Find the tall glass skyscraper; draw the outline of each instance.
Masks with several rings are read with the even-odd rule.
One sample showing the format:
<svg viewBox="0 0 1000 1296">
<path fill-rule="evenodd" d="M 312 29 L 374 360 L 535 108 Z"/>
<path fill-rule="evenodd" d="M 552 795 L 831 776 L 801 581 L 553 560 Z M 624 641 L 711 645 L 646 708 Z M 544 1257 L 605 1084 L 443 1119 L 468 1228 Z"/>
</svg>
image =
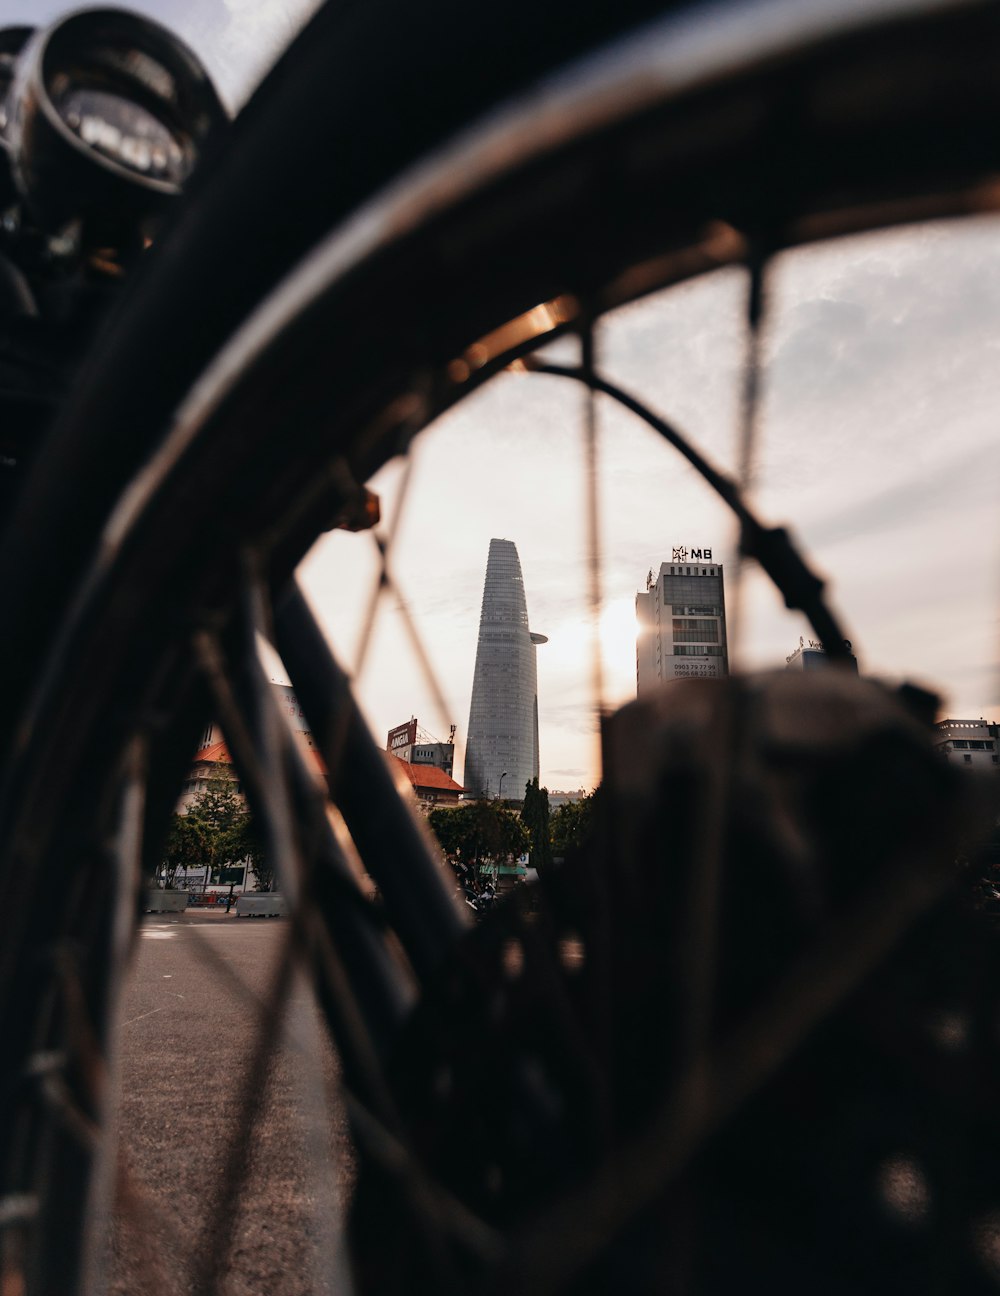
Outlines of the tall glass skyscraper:
<svg viewBox="0 0 1000 1296">
<path fill-rule="evenodd" d="M 523 579 L 516 545 L 509 540 L 491 539 L 484 588 L 469 721 L 464 781 L 467 793 L 481 796 L 523 800 L 526 784 L 539 775 L 536 645 L 548 639 L 529 630 Z"/>
</svg>

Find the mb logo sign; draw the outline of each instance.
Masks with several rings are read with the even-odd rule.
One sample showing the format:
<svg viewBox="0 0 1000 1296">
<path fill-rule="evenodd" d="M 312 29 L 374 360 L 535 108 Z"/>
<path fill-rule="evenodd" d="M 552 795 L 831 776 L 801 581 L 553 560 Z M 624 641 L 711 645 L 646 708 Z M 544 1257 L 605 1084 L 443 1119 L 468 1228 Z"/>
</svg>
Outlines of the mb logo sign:
<svg viewBox="0 0 1000 1296">
<path fill-rule="evenodd" d="M 672 548 L 672 561 L 677 562 L 698 561 L 709 562 L 713 561 L 711 548 L 689 548 L 682 546 Z"/>
</svg>

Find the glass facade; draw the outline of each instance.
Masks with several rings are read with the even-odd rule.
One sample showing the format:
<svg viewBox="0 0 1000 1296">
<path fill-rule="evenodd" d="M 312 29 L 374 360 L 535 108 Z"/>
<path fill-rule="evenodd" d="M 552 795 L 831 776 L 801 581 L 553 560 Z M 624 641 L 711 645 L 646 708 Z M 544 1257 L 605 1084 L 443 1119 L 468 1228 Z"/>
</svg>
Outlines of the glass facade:
<svg viewBox="0 0 1000 1296">
<path fill-rule="evenodd" d="M 522 800 L 526 783 L 539 775 L 537 700 L 536 642 L 545 642 L 544 636 L 534 635 L 529 630 L 523 578 L 515 543 L 495 538 L 490 543 L 483 597 L 471 703 L 464 780 L 467 795 L 497 797 L 502 789 L 505 799 Z"/>
</svg>

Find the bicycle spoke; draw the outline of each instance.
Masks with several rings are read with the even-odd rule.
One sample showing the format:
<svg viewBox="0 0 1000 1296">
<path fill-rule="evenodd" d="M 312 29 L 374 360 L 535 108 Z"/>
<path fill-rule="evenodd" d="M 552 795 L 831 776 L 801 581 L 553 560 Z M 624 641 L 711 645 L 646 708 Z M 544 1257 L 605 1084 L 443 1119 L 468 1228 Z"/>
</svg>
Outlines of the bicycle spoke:
<svg viewBox="0 0 1000 1296">
<path fill-rule="evenodd" d="M 433 1232 L 436 1247 L 442 1260 L 444 1256 L 443 1242 L 448 1238 L 458 1241 L 468 1253 L 489 1260 L 496 1260 L 504 1252 L 505 1244 L 501 1234 L 475 1215 L 462 1203 L 424 1173 L 404 1145 L 351 1093 L 346 1092 L 345 1101 L 360 1144 L 378 1165 L 405 1187 L 414 1211 Z M 444 1266 L 453 1279 L 452 1262 L 446 1261 Z"/>
<path fill-rule="evenodd" d="M 100 1130 L 95 1120 L 83 1110 L 65 1077 L 67 1059 L 61 1052 L 50 1051 L 35 1054 L 29 1059 L 26 1074 L 36 1085 L 45 1105 L 65 1131 L 69 1133 L 81 1149 L 92 1154 L 97 1152 L 100 1142 Z"/>
<path fill-rule="evenodd" d="M 265 836 L 265 848 L 274 862 L 282 891 L 287 895 L 293 915 L 301 912 L 306 890 L 306 864 L 287 779 L 286 768 L 292 739 L 275 701 L 274 692 L 259 664 L 258 639 L 273 640 L 273 630 L 269 623 L 270 606 L 254 561 L 245 554 L 241 607 L 240 645 L 234 691 L 254 751 L 256 788 L 264 811 L 262 826 Z"/>
<path fill-rule="evenodd" d="M 448 723 L 449 707 L 436 672 L 408 604 L 387 568 L 385 576 L 385 592 L 395 594 L 395 606 L 402 620 L 420 671 L 428 687 L 439 718 L 444 723 Z"/>
<path fill-rule="evenodd" d="M 254 1137 L 263 1110 L 276 1052 L 282 1036 L 281 1026 L 292 985 L 295 962 L 294 928 L 289 926 L 281 947 L 269 991 L 265 999 L 254 1048 L 245 1071 L 236 1106 L 241 1118 L 225 1152 L 215 1194 L 206 1212 L 208 1219 L 229 1220 L 235 1218 L 239 1202 L 247 1188 Z M 202 1244 L 195 1252 L 190 1289 L 195 1296 L 216 1296 L 229 1259 L 233 1230 L 223 1229 L 220 1237 L 206 1232 Z"/>
<path fill-rule="evenodd" d="M 409 806 L 398 795 L 383 754 L 376 747 L 355 704 L 346 675 L 339 668 L 299 589 L 292 582 L 283 595 L 275 614 L 278 650 L 301 699 L 313 733 L 329 769 L 331 796 L 341 812 L 361 857 L 381 890 L 388 915 L 419 977 L 426 977 L 438 966 L 466 927 L 450 896 L 428 840 Z"/>
<path fill-rule="evenodd" d="M 372 533 L 372 539 L 378 554 L 378 573 L 366 609 L 356 652 L 353 675 L 355 679 L 360 679 L 366 663 L 377 613 L 389 582 L 388 567 L 388 558 L 398 531 L 410 488 L 414 469 L 412 455 L 408 452 L 404 457 L 403 473 L 397 496 L 395 510 L 384 537 L 376 531 Z"/>
<path fill-rule="evenodd" d="M 329 1292 L 333 1296 L 351 1296 L 354 1287 L 347 1250 L 344 1201 L 337 1171 L 339 1164 L 330 1147 L 331 1139 L 336 1138 L 334 1082 L 325 1065 L 329 1054 L 321 1034 L 319 1009 L 313 997 L 314 989 L 309 977 L 300 966 L 296 973 L 297 994 L 293 999 L 285 1026 L 286 1041 L 300 1050 L 302 1065 L 295 1068 L 294 1083 L 298 1093 L 306 1166 L 306 1192 L 312 1203 L 311 1211 L 316 1239 L 313 1255 L 309 1257 L 311 1272 L 309 1287 L 318 1292 Z"/>
<path fill-rule="evenodd" d="M 843 658 L 848 654 L 842 629 L 823 597 L 824 582 L 811 571 L 797 550 L 789 533 L 782 527 L 766 527 L 756 516 L 743 497 L 738 485 L 709 462 L 676 427 L 662 418 L 636 397 L 600 375 L 527 357 L 523 363 L 527 372 L 566 378 L 585 383 L 611 398 L 645 422 L 685 458 L 735 514 L 739 522 L 742 554 L 756 560 L 781 593 L 788 608 L 801 611 L 809 619 L 830 658 Z"/>
<path fill-rule="evenodd" d="M 258 1047 L 246 1074 L 246 1109 L 244 1130 L 230 1145 L 220 1183 L 219 1218 L 228 1218 L 240 1195 L 247 1191 L 251 1149 L 250 1135 L 270 1070 L 297 961 L 305 968 L 309 953 L 323 940 L 306 901 L 314 892 L 303 832 L 318 825 L 328 849 L 333 838 L 318 806 L 322 798 L 299 761 L 285 722 L 257 659 L 257 636 L 268 630 L 268 603 L 248 564 L 241 628 L 241 668 L 234 686 L 230 688 L 217 644 L 214 653 L 205 648 L 206 661 L 211 661 L 215 697 L 222 702 L 223 726 L 265 828 L 269 851 L 292 898 L 291 924 L 270 995 L 261 1012 L 257 1031 Z M 328 1158 L 319 1170 L 314 1155 L 320 1129 L 331 1129 L 330 1111 L 321 1111 L 319 1099 L 325 1087 L 316 1096 L 316 1106 L 310 1110 L 310 1126 L 303 1131 L 310 1154 L 312 1176 L 318 1186 L 331 1175 Z M 212 1292 L 224 1271 L 229 1248 L 223 1247 L 200 1259 L 196 1268 L 196 1291 Z M 296 779 L 300 796 L 305 793 L 314 812 L 303 820 L 293 807 L 289 778 Z M 315 1053 L 319 1038 L 312 1031 L 307 1042 L 307 1069 L 315 1079 L 322 1067 Z M 348 1054 L 358 1071 L 358 1055 L 371 1047 L 359 1041 L 356 1027 L 353 1048 Z M 317 971 L 311 967 L 302 977 L 312 985 Z M 347 877 L 340 878 L 341 890 L 350 886 Z M 320 1234 L 331 1227 L 331 1221 L 324 1221 Z M 345 912 L 351 902 L 345 891 Z"/>
<path fill-rule="evenodd" d="M 606 1034 L 599 1042 L 594 1040 L 583 1027 L 567 983 L 567 971 L 558 939 L 553 930 L 542 931 L 538 922 L 527 922 L 522 918 L 516 925 L 524 959 L 523 975 L 530 977 L 539 1002 L 547 1006 L 549 1028 L 568 1057 L 572 1057 L 574 1073 L 583 1081 L 589 1096 L 595 1145 L 602 1148 L 610 1146 L 614 1121 L 610 1093 Z"/>
<path fill-rule="evenodd" d="M 289 994 L 296 987 L 312 1001 L 305 1010 L 293 1008 L 286 1013 L 283 1024 L 275 1018 L 274 997 L 262 997 L 234 972 L 229 963 L 193 927 L 185 934 L 197 959 L 241 1001 L 252 1019 L 254 1039 L 278 1039 L 296 1055 L 292 1068 L 294 1083 L 301 1100 L 298 1105 L 311 1186 L 307 1194 L 313 1203 L 317 1242 L 314 1263 L 317 1275 L 328 1278 L 328 1286 L 315 1289 L 350 1293 L 351 1281 L 344 1250 L 343 1207 L 337 1188 L 340 1167 L 329 1146 L 335 1130 L 337 1104 L 324 1063 L 326 1055 L 318 1030 L 312 978 L 301 965 L 309 947 L 301 932 L 290 932 L 283 953 L 288 957 L 294 948 L 296 965 Z M 252 1158 L 253 1148 L 230 1144 L 225 1169 L 219 1173 L 219 1183 L 224 1184 L 235 1166 L 244 1166 L 246 1157 Z M 351 996 L 345 976 L 332 976 L 327 966 L 325 976 L 339 995 Z M 263 1068 L 255 1062 L 248 1070 L 244 1086 L 248 1094 Z M 252 1113 L 246 1116 L 248 1131 L 253 1125 Z M 382 1105 L 392 1105 L 383 1090 Z"/>
<path fill-rule="evenodd" d="M 679 977 L 686 990 L 676 1036 L 676 1072 L 688 1078 L 678 1087 L 674 1119 L 679 1127 L 698 1127 L 709 1099 L 712 1034 L 718 964 L 719 921 L 724 849 L 729 827 L 732 792 L 735 786 L 743 721 L 743 699 L 729 691 L 721 709 L 721 723 L 716 736 L 720 757 L 712 766 L 699 791 L 693 854 L 687 869 L 687 893 L 682 902 L 685 914 L 679 954 Z"/>
<path fill-rule="evenodd" d="M 768 260 L 759 250 L 748 261 L 748 283 L 746 311 L 745 348 L 741 397 L 737 477 L 741 498 L 748 501 L 752 488 L 760 419 L 762 379 L 762 335 L 766 309 L 765 277 Z M 738 662 L 745 607 L 745 562 L 749 555 L 745 544 L 746 536 L 740 532 L 730 589 L 727 637 L 731 671 Z"/>
<path fill-rule="evenodd" d="M 364 729 L 344 674 L 338 669 L 301 593 L 292 583 L 276 607 L 276 645 L 300 696 L 313 732 L 325 753 L 324 735 L 333 735 L 340 762 L 331 779 L 335 798 L 344 808 L 346 822 L 367 864 L 382 887 L 386 905 L 409 957 L 419 973 L 437 965 L 463 927 L 409 808 L 395 795 L 383 758 Z M 391 1130 L 398 1122 L 389 1094 L 374 1079 L 364 1086 L 376 1099 L 382 1119 L 371 1115 L 360 1122 L 371 1134 L 373 1117 L 395 1148 L 390 1167 L 418 1219 L 443 1291 L 462 1290 L 450 1257 L 447 1234 L 456 1230 L 465 1245 L 483 1246 L 483 1230 L 454 1203 L 450 1207 Z M 327 979 L 348 1033 L 355 1018 L 354 997 L 334 944 L 325 942 L 320 952 Z M 348 1091 L 348 1099 L 357 1123 L 362 1109 Z M 373 832 L 392 849 L 390 854 L 374 843 Z M 350 779 L 360 776 L 364 786 L 351 792 Z M 402 850 L 409 839 L 413 849 Z"/>
<path fill-rule="evenodd" d="M 598 719 L 598 731 L 605 712 L 604 669 L 600 621 L 603 608 L 600 518 L 597 390 L 594 384 L 596 372 L 594 323 L 590 321 L 580 334 L 581 372 L 585 384 L 583 429 L 584 433 L 585 514 L 588 600 L 591 641 L 591 684 L 594 712 Z M 602 756 L 599 743 L 598 783 L 600 782 Z"/>
<path fill-rule="evenodd" d="M 956 881 L 950 862 L 942 863 L 935 844 L 919 859 L 895 860 L 885 867 L 848 914 L 835 921 L 794 964 L 750 1018 L 714 1047 L 708 1062 L 683 1075 L 639 1140 L 625 1145 L 593 1178 L 523 1228 L 511 1243 L 510 1274 L 517 1274 L 521 1290 L 528 1294 L 559 1290 L 631 1220 L 689 1165 L 700 1147 L 776 1071 L 817 1023 L 826 1018 L 885 956 L 928 908 Z M 702 1096 L 691 1099 L 692 1089 Z"/>
<path fill-rule="evenodd" d="M 760 427 L 760 415 L 763 377 L 762 372 L 762 348 L 767 300 L 765 294 L 768 259 L 759 251 L 748 263 L 748 286 L 746 312 L 745 349 L 743 368 L 743 389 L 741 395 L 741 419 L 737 478 L 744 500 L 750 497 L 754 483 L 755 463 Z"/>
<path fill-rule="evenodd" d="M 197 639 L 224 729 L 254 813 L 265 828 L 276 815 L 288 828 L 270 832 L 272 850 L 285 836 L 292 855 L 282 862 L 283 873 L 295 869 L 297 894 L 315 896 L 324 889 L 330 900 L 320 908 L 333 938 L 349 963 L 367 1007 L 365 1036 L 371 1030 L 378 1041 L 392 1037 L 412 994 L 376 930 L 373 906 L 363 898 L 342 856 L 325 813 L 325 800 L 314 775 L 306 768 L 258 660 L 255 625 L 244 624 L 238 657 L 242 664 L 239 681 L 230 682 L 220 644 L 204 634 Z M 280 755 L 274 760 L 275 778 L 269 783 L 257 754 L 253 730 L 275 735 Z M 329 939 L 317 925 L 320 910 L 299 904 L 291 910 L 321 944 Z M 358 1054 L 344 1057 L 348 1067 L 356 1061 L 366 1074 L 371 1070 L 366 1059 L 374 1045 L 357 1038 Z M 272 712 L 268 721 L 248 727 L 242 718 L 261 707 Z"/>
<path fill-rule="evenodd" d="M 103 1130 L 91 1176 L 86 1209 L 85 1250 L 82 1265 L 85 1290 L 100 1290 L 106 1285 L 108 1261 L 106 1227 L 115 1207 L 119 1166 L 116 1123 L 109 1117 L 118 1102 L 118 1094 L 108 1092 L 107 1076 L 117 1076 L 120 1032 L 120 1019 L 117 1008 L 121 980 L 135 936 L 134 923 L 141 881 L 148 757 L 146 740 L 137 734 L 125 753 L 117 831 L 112 854 L 116 878 L 116 900 L 111 926 L 109 958 L 112 970 L 106 995 L 106 1018 L 109 1023 L 106 1044 L 108 1061 L 100 1060 L 100 1072 L 91 1081 L 99 1123 Z M 93 1032 L 86 1016 L 86 999 L 76 978 L 76 1009 L 71 1018 L 93 1039 Z M 96 1039 L 88 1051 L 96 1053 Z"/>
<path fill-rule="evenodd" d="M 719 756 L 709 767 L 698 798 L 693 856 L 687 870 L 684 930 L 680 952 L 680 978 L 686 989 L 676 1035 L 678 1083 L 670 1118 L 675 1140 L 696 1139 L 712 1101 L 713 1074 L 710 1056 L 713 1040 L 723 860 L 738 764 L 743 747 L 746 708 L 743 694 L 729 689 L 720 712 L 720 731 L 716 734 Z M 738 478 L 739 498 L 745 510 L 750 487 L 758 429 L 760 386 L 760 328 L 762 319 L 764 261 L 755 258 L 750 265 L 747 338 Z M 747 527 L 741 524 L 739 554 L 733 585 L 734 634 L 726 634 L 730 648 L 739 635 L 744 550 Z"/>
<path fill-rule="evenodd" d="M 378 555 L 378 573 L 364 621 L 353 677 L 359 681 L 364 669 L 375 623 L 380 605 L 391 595 L 395 595 L 395 607 L 402 620 L 420 671 L 428 688 L 440 720 L 447 724 L 450 712 L 444 693 L 407 601 L 393 578 L 390 565 L 390 556 L 395 543 L 406 500 L 411 487 L 413 468 L 412 455 L 408 453 L 395 511 L 388 534 L 384 538 L 373 532 L 372 536 Z"/>
<path fill-rule="evenodd" d="M 293 813 L 288 775 L 300 758 L 286 726 L 279 735 L 259 712 L 263 708 L 273 709 L 273 726 L 285 725 L 256 657 L 255 638 L 267 627 L 260 587 L 246 597 L 242 631 L 241 669 L 232 688 L 232 696 L 222 707 L 224 730 L 230 701 L 250 720 L 245 729 L 233 716 L 233 751 L 239 768 L 249 770 L 248 789 L 260 794 L 265 818 L 286 823 L 303 823 L 300 810 Z M 292 910 L 292 933 L 300 958 L 317 957 L 318 965 L 310 970 L 312 980 L 320 972 L 330 992 L 326 1007 L 332 1012 L 336 1038 L 341 1042 L 348 1069 L 394 1124 L 393 1103 L 380 1078 L 379 1066 L 370 1046 L 368 1024 L 359 1011 L 351 985 L 365 986 L 357 971 L 348 979 L 335 949 L 317 923 L 313 908 L 301 903 Z M 312 894 L 315 877 L 310 877 L 309 860 L 301 833 L 291 832 L 282 840 L 281 831 L 272 833 L 272 848 L 294 852 L 285 873 L 293 869 L 300 880 L 299 901 Z M 407 1158 L 408 1172 L 404 1181 L 415 1212 L 422 1217 L 426 1213 L 429 1188 L 423 1175 Z M 268 771 L 252 749 L 261 738 L 270 742 L 280 758 L 272 762 L 273 775 L 267 788 L 258 784 Z M 238 1143 L 232 1150 L 225 1175 L 226 1182 L 246 1176 L 245 1151 Z M 457 1290 L 443 1240 L 433 1247 L 445 1289 Z M 221 700 L 228 690 L 223 663 L 213 656 L 216 695 Z M 259 1082 L 264 1061 L 257 1059 L 251 1072 L 251 1083 Z M 427 1219 L 428 1237 L 436 1234 L 437 1226 Z M 269 1035 L 274 1029 L 265 1023 L 262 1030 Z M 306 805 L 316 806 L 319 792 Z M 211 1278 L 206 1269 L 203 1284 Z M 322 826 L 329 832 L 325 817 Z"/>
</svg>

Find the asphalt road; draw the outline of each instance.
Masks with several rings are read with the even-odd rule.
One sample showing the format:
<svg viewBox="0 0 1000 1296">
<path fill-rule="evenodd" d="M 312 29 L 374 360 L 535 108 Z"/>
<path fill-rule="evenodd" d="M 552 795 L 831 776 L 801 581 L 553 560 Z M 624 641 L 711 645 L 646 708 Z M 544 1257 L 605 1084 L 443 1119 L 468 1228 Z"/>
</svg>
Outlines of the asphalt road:
<svg viewBox="0 0 1000 1296">
<path fill-rule="evenodd" d="M 143 928 L 121 1018 L 120 1160 L 126 1169 L 113 1228 L 109 1289 L 118 1296 L 172 1296 L 199 1290 L 196 1274 L 218 1263 L 226 1296 L 293 1296 L 346 1290 L 338 1269 L 339 1218 L 352 1178 L 351 1152 L 342 1117 L 327 1103 L 337 1065 L 319 1030 L 310 995 L 298 979 L 292 982 L 284 1028 L 270 1031 L 275 1046 L 265 1079 L 250 1080 L 261 1004 L 266 1000 L 288 927 L 284 920 L 196 914 L 151 915 Z M 248 1182 L 235 1201 L 221 1198 L 220 1172 L 236 1141 L 248 1130 Z"/>
</svg>

